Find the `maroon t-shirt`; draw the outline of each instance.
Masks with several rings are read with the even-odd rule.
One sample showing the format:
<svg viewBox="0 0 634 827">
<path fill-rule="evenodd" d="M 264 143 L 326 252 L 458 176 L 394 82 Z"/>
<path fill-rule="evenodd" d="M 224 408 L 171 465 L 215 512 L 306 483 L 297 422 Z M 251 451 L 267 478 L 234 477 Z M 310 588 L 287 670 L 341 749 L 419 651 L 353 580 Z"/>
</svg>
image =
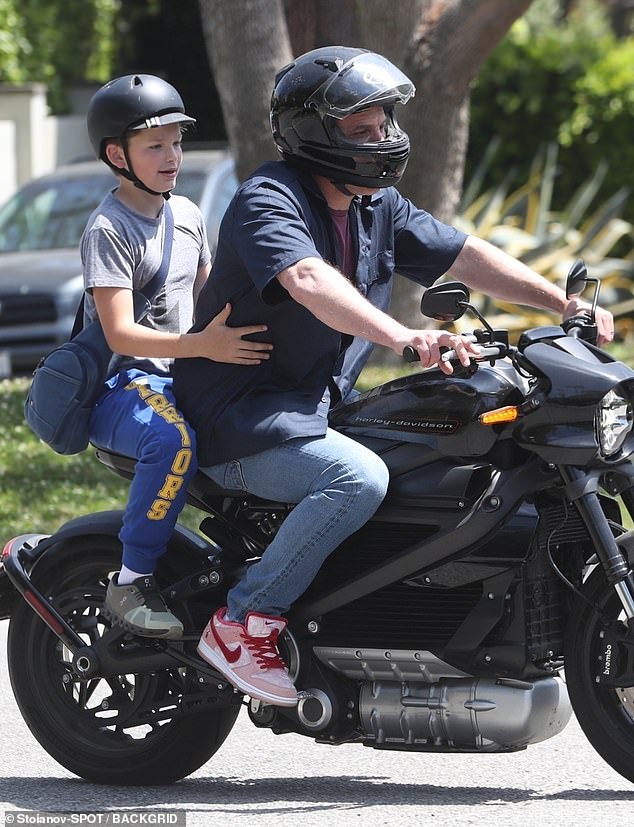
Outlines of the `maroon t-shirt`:
<svg viewBox="0 0 634 827">
<path fill-rule="evenodd" d="M 354 246 L 352 236 L 349 225 L 349 210 L 336 210 L 329 207 L 329 211 L 333 222 L 338 247 L 340 267 L 342 272 L 350 281 L 355 282 L 356 264 Z"/>
</svg>

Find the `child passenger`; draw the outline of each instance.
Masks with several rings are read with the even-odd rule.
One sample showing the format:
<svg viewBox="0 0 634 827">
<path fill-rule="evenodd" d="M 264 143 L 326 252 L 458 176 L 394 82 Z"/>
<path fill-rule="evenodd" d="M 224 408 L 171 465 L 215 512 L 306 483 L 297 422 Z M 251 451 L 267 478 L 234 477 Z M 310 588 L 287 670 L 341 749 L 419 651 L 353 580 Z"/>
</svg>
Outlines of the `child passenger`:
<svg viewBox="0 0 634 827">
<path fill-rule="evenodd" d="M 110 347 L 117 356 L 116 366 L 97 403 L 90 422 L 90 441 L 96 446 L 134 457 L 137 461 L 119 536 L 123 546 L 122 568 L 109 582 L 104 609 L 105 616 L 137 635 L 177 639 L 183 632 L 182 622 L 166 606 L 153 575 L 158 559 L 164 552 L 178 516 L 184 506 L 187 483 L 197 468 L 195 433 L 177 409 L 172 391 L 171 367 L 174 358 L 201 357 L 220 362 L 254 366 L 267 358 L 270 345 L 244 340 L 242 336 L 267 329 L 259 324 L 235 329 L 225 325 L 231 309 L 228 304 L 202 330 L 190 334 L 195 300 L 210 272 L 210 255 L 203 218 L 197 206 L 184 196 L 169 196 L 176 183 L 182 160 L 181 138 L 184 128 L 196 121 L 185 113 L 183 101 L 175 88 L 156 76 L 140 74 L 115 78 L 98 90 L 89 104 L 87 123 L 90 140 L 98 157 L 117 174 L 118 184 L 92 213 L 80 242 L 86 293 L 84 323 L 99 318 Z M 166 236 L 166 213 L 170 206 L 173 217 L 173 241 L 167 277 L 142 321 L 135 321 L 133 293 L 150 282 L 160 268 Z"/>
</svg>

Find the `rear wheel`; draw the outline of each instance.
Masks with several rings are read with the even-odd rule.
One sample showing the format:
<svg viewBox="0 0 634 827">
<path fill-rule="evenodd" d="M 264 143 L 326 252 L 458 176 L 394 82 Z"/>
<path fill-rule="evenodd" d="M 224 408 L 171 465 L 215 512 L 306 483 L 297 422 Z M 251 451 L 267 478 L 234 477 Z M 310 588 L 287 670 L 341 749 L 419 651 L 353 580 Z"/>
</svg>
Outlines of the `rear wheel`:
<svg viewBox="0 0 634 827">
<path fill-rule="evenodd" d="M 602 670 L 606 668 L 606 634 L 616 640 L 627 634 L 621 603 L 613 589 L 607 585 L 603 571 L 596 569 L 583 586 L 584 593 L 596 608 L 579 599 L 568 625 L 565 648 L 565 674 L 572 706 L 581 727 L 592 745 L 609 765 L 628 780 L 634 782 L 634 675 L 630 686 L 619 688 L 608 687 L 600 682 Z M 609 657 L 619 658 L 622 664 L 631 659 L 634 645 L 634 635 L 630 632 L 627 640 L 609 647 Z"/>
<path fill-rule="evenodd" d="M 144 674 L 124 674 L 113 677 L 78 680 L 71 666 L 71 653 L 23 600 L 19 602 L 10 620 L 8 640 L 8 661 L 12 688 L 23 717 L 40 744 L 60 764 L 77 775 L 93 782 L 122 785 L 168 784 L 186 776 L 209 760 L 226 739 L 236 720 L 240 705 L 220 703 L 201 681 L 195 669 L 182 666 Z M 35 568 L 34 581 L 43 594 L 50 598 L 87 645 L 96 642 L 110 626 L 101 613 L 109 573 L 120 567 L 120 545 L 110 538 L 90 538 L 90 542 L 68 544 L 50 560 L 43 558 Z"/>
</svg>

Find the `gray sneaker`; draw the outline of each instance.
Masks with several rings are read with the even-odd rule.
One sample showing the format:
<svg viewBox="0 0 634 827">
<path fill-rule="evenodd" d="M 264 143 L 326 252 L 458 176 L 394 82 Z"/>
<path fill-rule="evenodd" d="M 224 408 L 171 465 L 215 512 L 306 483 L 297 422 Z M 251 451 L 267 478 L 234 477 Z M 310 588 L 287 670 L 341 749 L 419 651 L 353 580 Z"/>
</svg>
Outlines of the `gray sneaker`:
<svg viewBox="0 0 634 827">
<path fill-rule="evenodd" d="M 169 611 L 159 590 L 155 578 L 149 575 L 138 578 L 128 585 L 118 585 L 116 573 L 109 582 L 102 613 L 114 623 L 138 635 L 171 639 L 181 638 L 184 628 L 180 620 Z"/>
</svg>

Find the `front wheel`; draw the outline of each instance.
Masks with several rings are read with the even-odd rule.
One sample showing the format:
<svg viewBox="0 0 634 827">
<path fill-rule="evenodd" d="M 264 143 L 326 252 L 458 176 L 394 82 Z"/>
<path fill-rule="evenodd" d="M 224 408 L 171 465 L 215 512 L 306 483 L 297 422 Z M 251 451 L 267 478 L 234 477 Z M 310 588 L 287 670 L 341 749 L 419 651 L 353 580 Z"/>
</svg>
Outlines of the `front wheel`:
<svg viewBox="0 0 634 827">
<path fill-rule="evenodd" d="M 11 617 L 8 638 L 8 663 L 13 692 L 25 722 L 44 749 L 60 764 L 78 776 L 97 783 L 124 785 L 150 785 L 171 783 L 186 776 L 204 764 L 223 743 L 238 717 L 239 705 L 213 704 L 214 698 L 202 688 L 195 668 L 181 666 L 145 674 L 124 674 L 113 677 L 78 680 L 71 666 L 71 653 L 25 602 L 21 600 Z M 40 591 L 52 600 L 87 645 L 94 644 L 110 625 L 100 613 L 110 573 L 120 568 L 120 546 L 113 538 L 94 538 L 69 542 L 51 558 L 38 561 L 33 578 Z"/>
<path fill-rule="evenodd" d="M 578 598 L 570 617 L 566 637 L 564 654 L 566 681 L 572 706 L 581 728 L 594 748 L 609 765 L 628 780 L 634 783 L 634 684 L 623 688 L 608 687 L 601 683 L 600 673 L 605 667 L 605 635 L 614 629 L 620 634 L 627 633 L 621 603 L 613 588 L 607 584 L 603 571 L 597 568 L 590 576 L 583 587 L 584 594 L 593 605 Z M 628 650 L 634 643 L 634 637 L 631 632 Z"/>
</svg>

